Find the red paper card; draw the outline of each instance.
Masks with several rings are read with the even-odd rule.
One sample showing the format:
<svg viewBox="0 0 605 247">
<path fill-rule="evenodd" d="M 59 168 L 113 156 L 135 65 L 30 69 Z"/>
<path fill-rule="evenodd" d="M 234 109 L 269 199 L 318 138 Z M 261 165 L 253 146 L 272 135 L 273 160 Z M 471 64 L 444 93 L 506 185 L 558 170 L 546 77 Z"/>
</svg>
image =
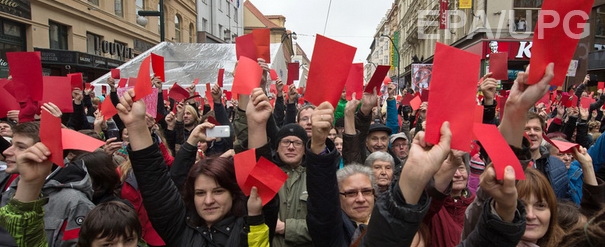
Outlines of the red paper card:
<svg viewBox="0 0 605 247">
<path fill-rule="evenodd" d="M 221 125 L 214 117 L 210 116 L 208 116 L 207 120 L 208 122 L 213 124 L 216 125 Z"/>
<path fill-rule="evenodd" d="M 71 83 L 71 87 L 74 88 L 78 88 L 82 89 L 83 87 L 83 77 L 82 73 L 70 73 L 72 74 L 67 74 L 67 76 L 69 79 Z"/>
<path fill-rule="evenodd" d="M 219 87 L 223 88 L 224 73 L 225 69 L 224 68 L 220 68 L 218 72 L 217 83 L 219 86 Z"/>
<path fill-rule="evenodd" d="M 592 104 L 592 98 L 586 97 L 581 97 L 580 102 L 580 106 L 585 109 L 589 109 L 590 107 L 591 102 Z"/>
<path fill-rule="evenodd" d="M 250 173 L 254 168 L 256 163 L 256 156 L 255 149 L 249 149 L 249 150 L 235 154 L 234 157 L 234 163 L 236 179 L 239 186 L 244 193 L 248 196 L 251 188 L 250 184 L 246 184 L 246 181 Z"/>
<path fill-rule="evenodd" d="M 225 89 L 224 93 L 227 99 L 227 100 L 231 100 L 232 98 L 232 92 L 230 91 L 226 91 Z"/>
<path fill-rule="evenodd" d="M 120 69 L 114 68 L 116 69 L 111 69 L 111 78 L 116 79 L 120 79 Z"/>
<path fill-rule="evenodd" d="M 569 65 L 584 29 L 588 17 L 594 1 L 560 0 L 558 1 L 544 1 L 535 27 L 531 51 L 532 55 L 530 61 L 530 69 L 527 82 L 530 84 L 535 84 L 543 77 L 546 67 L 550 62 L 554 62 L 554 77 L 549 84 L 559 86 L 563 85 L 568 71 Z"/>
<path fill-rule="evenodd" d="M 87 83 L 89 82 L 85 83 L 85 89 L 88 89 L 93 90 L 94 88 L 95 87 L 90 84 L 92 83 Z"/>
<path fill-rule="evenodd" d="M 178 102 L 180 102 L 189 97 L 189 92 L 185 89 L 183 88 L 175 82 L 171 88 L 170 89 L 169 93 L 169 97 L 173 99 Z"/>
<path fill-rule="evenodd" d="M 573 153 L 575 147 L 579 147 L 580 145 L 578 144 L 565 141 L 552 140 L 545 135 L 543 133 L 543 139 L 548 142 L 554 146 L 558 149 L 560 153 Z"/>
<path fill-rule="evenodd" d="M 550 96 L 547 92 L 541 99 L 537 101 L 535 105 L 537 105 L 541 103 L 542 103 L 546 106 L 548 106 Z"/>
<path fill-rule="evenodd" d="M 152 88 L 150 74 L 150 63 L 151 57 L 146 57 L 143 61 L 139 70 L 139 72 L 137 78 L 137 82 L 134 88 L 135 94 L 134 101 L 145 98 L 148 95 L 152 93 Z"/>
<path fill-rule="evenodd" d="M 278 76 L 275 70 L 274 69 L 270 69 L 270 77 L 272 81 L 276 81 L 278 78 Z"/>
<path fill-rule="evenodd" d="M 64 166 L 62 138 L 61 137 L 61 119 L 52 115 L 47 110 L 42 110 L 41 112 L 40 129 L 39 133 L 40 137 L 40 141 L 48 148 L 51 153 L 49 160 L 60 167 Z"/>
<path fill-rule="evenodd" d="M 489 61 L 489 70 L 492 74 L 492 76 L 491 77 L 497 80 L 508 80 L 508 53 L 506 52 L 501 52 L 497 53 L 494 53 L 490 54 Z"/>
<path fill-rule="evenodd" d="M 137 80 L 137 78 L 131 77 L 129 78 L 128 79 L 128 85 L 126 86 L 131 87 L 132 87 L 136 86 Z"/>
<path fill-rule="evenodd" d="M 214 104 L 212 96 L 210 83 L 206 83 L 205 85 L 206 89 L 205 94 L 207 102 L 210 106 L 213 111 L 214 107 Z"/>
<path fill-rule="evenodd" d="M 346 83 L 345 82 L 346 97 L 347 101 L 352 99 L 352 94 L 356 92 L 356 98 L 359 99 L 362 97 L 363 92 L 363 88 L 364 72 L 363 63 L 353 63 L 350 68 Z"/>
<path fill-rule="evenodd" d="M 386 75 L 390 69 L 390 66 L 386 65 L 378 65 L 373 75 L 364 90 L 364 92 L 371 93 L 373 93 L 373 90 L 376 89 L 377 93 L 380 91 L 380 87 Z"/>
<path fill-rule="evenodd" d="M 415 95 L 417 96 L 414 96 L 412 100 L 410 101 L 410 105 L 413 110 L 415 110 L 419 109 L 422 102 L 419 96 Z"/>
<path fill-rule="evenodd" d="M 26 102 L 29 97 L 34 101 L 38 101 L 42 100 L 43 94 L 43 78 L 40 52 L 7 52 L 6 54 L 10 72 L 12 78 L 14 89 L 13 93 L 18 102 Z"/>
<path fill-rule="evenodd" d="M 496 178 L 499 180 L 503 179 L 505 167 L 509 165 L 512 166 L 515 171 L 515 176 L 516 180 L 525 180 L 525 175 L 522 166 L 514 153 L 495 125 L 491 124 L 473 123 L 473 131 L 483 147 L 485 149 L 493 163 L 496 174 Z"/>
<path fill-rule="evenodd" d="M 437 144 L 440 138 L 440 129 L 444 121 L 449 121 L 452 133 L 451 148 L 466 152 L 470 152 L 470 146 L 472 139 L 473 118 L 474 110 L 456 111 L 452 111 L 452 105 L 455 104 L 457 109 L 474 109 L 476 104 L 475 98 L 476 90 L 476 82 L 479 77 L 480 60 L 481 58 L 477 55 L 448 46 L 441 43 L 437 43 L 434 57 L 433 72 L 429 88 L 431 92 L 429 96 L 429 103 L 430 109 L 427 113 L 426 122 L 426 134 L 425 138 L 428 143 Z M 463 71 L 459 68 L 465 68 Z"/>
<path fill-rule="evenodd" d="M 430 90 L 428 89 L 424 89 L 423 91 L 422 89 L 422 93 L 420 97 L 420 98 L 422 102 L 428 102 Z"/>
<path fill-rule="evenodd" d="M 271 62 L 270 49 L 270 29 L 268 28 L 264 28 L 262 29 L 256 29 L 252 30 L 252 33 L 254 41 L 256 52 L 256 58 L 263 58 L 267 64 Z"/>
<path fill-rule="evenodd" d="M 164 67 L 165 67 L 164 61 L 164 57 L 162 56 L 157 55 L 153 53 L 151 53 L 151 61 L 154 74 L 156 76 L 160 77 L 161 81 L 164 82 L 165 80 L 165 71 Z"/>
<path fill-rule="evenodd" d="M 400 105 L 410 105 L 411 100 L 414 99 L 415 96 L 411 94 L 406 94 L 403 98 L 400 103 Z"/>
<path fill-rule="evenodd" d="M 56 76 L 43 76 L 43 96 L 42 103 L 46 103 L 51 102 L 59 107 L 60 110 L 64 113 L 73 113 L 72 94 L 72 86 L 68 77 Z"/>
<path fill-rule="evenodd" d="M 236 42 L 236 56 L 238 61 L 241 60 L 241 56 L 246 57 L 256 62 L 258 57 L 257 56 L 256 46 L 255 46 L 253 34 L 251 33 L 249 34 L 243 35 L 235 38 Z"/>
<path fill-rule="evenodd" d="M 302 96 L 298 98 L 298 104 L 300 105 L 304 105 L 305 103 L 305 101 L 304 96 L 303 98 Z"/>
<path fill-rule="evenodd" d="M 259 161 L 256 164 L 249 174 L 249 175 L 245 182 L 246 186 L 252 188 L 253 186 L 257 187 L 258 193 L 262 200 L 262 204 L 263 206 L 270 201 L 277 193 L 286 181 L 288 177 L 279 167 L 270 161 L 263 157 L 260 157 Z M 249 190 L 247 194 L 248 196 L 250 191 Z"/>
<path fill-rule="evenodd" d="M 578 101 L 578 97 L 576 95 L 572 95 L 570 98 L 570 107 L 577 107 Z"/>
<path fill-rule="evenodd" d="M 299 63 L 288 63 L 287 67 L 288 71 L 287 80 L 287 84 L 285 85 L 289 85 L 293 84 L 294 80 L 299 80 Z"/>
<path fill-rule="evenodd" d="M 111 118 L 116 114 L 118 113 L 117 109 L 115 107 L 112 102 L 110 98 L 106 98 L 101 104 L 100 111 L 102 115 L 103 115 L 105 120 L 107 120 Z"/>
<path fill-rule="evenodd" d="M 308 102 L 315 105 L 319 105 L 325 101 L 330 102 L 334 108 L 336 108 L 346 82 L 354 56 L 355 56 L 356 48 L 317 34 L 315 42 L 314 49 L 308 75 L 305 97 Z"/>
<path fill-rule="evenodd" d="M 120 78 L 118 84 L 117 88 L 121 88 L 126 87 L 127 81 L 128 83 L 128 78 Z"/>
<path fill-rule="evenodd" d="M 105 142 L 73 130 L 62 128 L 61 131 L 61 135 L 62 145 L 64 150 L 80 150 L 89 152 L 93 152 L 105 144 Z"/>
<path fill-rule="evenodd" d="M 260 86 L 260 82 L 262 77 L 263 71 L 262 69 L 256 61 L 244 56 L 239 58 L 238 64 L 236 68 L 234 80 L 232 86 L 232 92 L 238 94 L 249 95 L 253 89 Z"/>
<path fill-rule="evenodd" d="M 605 82 L 598 82 L 598 89 L 604 89 L 605 87 Z"/>
<path fill-rule="evenodd" d="M 474 122 L 477 123 L 481 123 L 483 122 L 484 108 L 482 105 L 477 105 L 475 106 L 474 117 Z"/>
<path fill-rule="evenodd" d="M 6 90 L 2 87 L 0 87 L 0 118 L 3 118 L 7 116 L 7 112 L 11 110 L 20 110 L 20 106 L 16 99 Z"/>
</svg>

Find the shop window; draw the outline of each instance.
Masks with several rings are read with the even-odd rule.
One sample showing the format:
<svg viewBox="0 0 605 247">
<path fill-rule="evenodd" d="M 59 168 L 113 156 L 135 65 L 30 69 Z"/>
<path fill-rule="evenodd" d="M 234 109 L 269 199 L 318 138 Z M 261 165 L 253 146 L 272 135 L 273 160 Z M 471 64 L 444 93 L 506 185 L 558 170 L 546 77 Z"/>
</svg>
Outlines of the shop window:
<svg viewBox="0 0 605 247">
<path fill-rule="evenodd" d="M 543 1 L 544 0 L 514 0 L 514 6 L 513 4 L 514 14 L 514 21 L 513 30 L 517 32 L 533 32 L 534 27 L 537 22 L 539 14 Z"/>
<path fill-rule="evenodd" d="M 103 39 L 103 37 L 99 35 L 92 33 L 88 32 L 86 33 L 87 41 L 87 53 L 91 54 L 100 55 L 101 55 L 101 51 L 97 50 L 97 46 L 98 48 L 100 43 Z"/>
<path fill-rule="evenodd" d="M 194 28 L 194 24 L 192 23 L 190 23 L 189 28 L 189 43 L 194 43 L 195 32 Z"/>
<path fill-rule="evenodd" d="M 10 22 L 5 21 L 4 23 L 3 21 L 3 33 L 4 35 L 8 35 L 13 37 L 17 37 L 21 38 L 23 35 L 21 26 L 18 25 Z"/>
<path fill-rule="evenodd" d="M 63 25 L 50 21 L 49 24 L 49 31 L 50 47 L 51 49 L 68 50 L 68 44 L 67 40 L 68 34 L 68 27 L 64 25 Z"/>
<path fill-rule="evenodd" d="M 123 1 L 121 0 L 114 0 L 114 14 L 117 16 L 123 17 Z"/>
<path fill-rule="evenodd" d="M 181 42 L 181 18 L 178 14 L 176 15 L 175 16 L 175 20 L 174 18 L 175 26 L 175 33 L 174 42 L 179 43 Z"/>
</svg>

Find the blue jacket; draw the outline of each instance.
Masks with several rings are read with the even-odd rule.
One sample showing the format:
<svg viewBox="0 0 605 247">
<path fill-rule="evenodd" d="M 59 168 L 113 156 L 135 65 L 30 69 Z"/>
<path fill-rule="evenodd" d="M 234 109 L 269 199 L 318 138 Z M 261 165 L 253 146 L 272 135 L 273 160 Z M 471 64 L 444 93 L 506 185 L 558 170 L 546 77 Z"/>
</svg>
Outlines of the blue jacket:
<svg viewBox="0 0 605 247">
<path fill-rule="evenodd" d="M 553 188 L 557 199 L 567 200 L 571 200 L 570 181 L 568 175 L 568 171 L 565 165 L 562 161 L 555 157 L 551 155 L 545 147 L 541 147 L 540 151 L 543 156 L 535 161 L 536 168 L 540 171 L 547 177 Z"/>
<path fill-rule="evenodd" d="M 582 192 L 583 180 L 583 173 L 581 165 L 576 159 L 571 164 L 567 174 L 569 178 L 570 182 L 570 188 L 572 200 L 579 205 L 583 194 Z M 593 167 L 595 172 L 602 168 L 605 161 L 605 140 L 604 135 L 601 135 L 595 142 L 587 151 L 591 157 L 593 162 Z"/>
<path fill-rule="evenodd" d="M 398 133 L 400 128 L 399 129 L 398 113 L 396 103 L 396 99 L 387 99 L 387 107 L 386 126 L 390 128 L 391 129 L 391 133 Z"/>
</svg>

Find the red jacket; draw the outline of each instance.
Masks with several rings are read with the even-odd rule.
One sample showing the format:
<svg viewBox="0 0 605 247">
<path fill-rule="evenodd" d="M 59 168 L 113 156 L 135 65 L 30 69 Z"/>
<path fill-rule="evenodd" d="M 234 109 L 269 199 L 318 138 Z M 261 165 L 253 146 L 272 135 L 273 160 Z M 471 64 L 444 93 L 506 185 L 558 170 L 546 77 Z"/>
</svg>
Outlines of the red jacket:
<svg viewBox="0 0 605 247">
<path fill-rule="evenodd" d="M 460 243 L 463 226 L 465 218 L 465 210 L 473 201 L 476 196 L 467 190 L 467 197 L 454 198 L 448 195 L 444 197 L 433 197 L 429 211 L 423 221 L 429 226 L 431 236 L 430 237 L 430 246 L 441 247 L 445 247 L 456 246 Z"/>
</svg>

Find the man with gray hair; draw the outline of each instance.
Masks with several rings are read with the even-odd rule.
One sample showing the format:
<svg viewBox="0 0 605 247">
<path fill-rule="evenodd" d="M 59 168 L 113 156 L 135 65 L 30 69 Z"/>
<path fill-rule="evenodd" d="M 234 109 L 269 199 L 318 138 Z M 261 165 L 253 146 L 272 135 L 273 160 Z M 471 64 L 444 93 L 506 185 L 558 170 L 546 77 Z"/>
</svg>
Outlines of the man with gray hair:
<svg viewBox="0 0 605 247">
<path fill-rule="evenodd" d="M 376 182 L 375 184 L 378 189 L 379 193 L 386 191 L 391 183 L 395 164 L 393 156 L 388 153 L 380 151 L 378 151 L 369 155 L 364 164 L 367 167 L 371 168 Z"/>
<path fill-rule="evenodd" d="M 340 197 L 340 204 L 342 210 L 350 220 L 344 224 L 350 224 L 351 229 L 359 229 L 360 224 L 368 224 L 375 200 L 374 193 L 374 179 L 372 170 L 359 164 L 351 164 L 337 171 L 336 175 L 337 179 Z M 353 235 L 354 237 L 357 233 L 357 231 Z"/>
</svg>

